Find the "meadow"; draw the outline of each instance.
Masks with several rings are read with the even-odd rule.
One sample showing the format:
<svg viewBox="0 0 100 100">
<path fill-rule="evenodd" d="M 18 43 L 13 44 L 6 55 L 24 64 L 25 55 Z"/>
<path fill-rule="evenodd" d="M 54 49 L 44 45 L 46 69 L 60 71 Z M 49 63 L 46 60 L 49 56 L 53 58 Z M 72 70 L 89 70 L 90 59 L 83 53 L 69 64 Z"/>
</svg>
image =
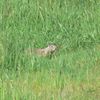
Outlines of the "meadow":
<svg viewBox="0 0 100 100">
<path fill-rule="evenodd" d="M 0 0 L 0 100 L 100 100 L 100 0 Z M 26 56 L 24 51 L 28 48 L 40 48 L 45 47 L 50 43 L 54 44 L 58 47 L 55 53 L 52 57 L 40 57 L 36 55 Z"/>
</svg>

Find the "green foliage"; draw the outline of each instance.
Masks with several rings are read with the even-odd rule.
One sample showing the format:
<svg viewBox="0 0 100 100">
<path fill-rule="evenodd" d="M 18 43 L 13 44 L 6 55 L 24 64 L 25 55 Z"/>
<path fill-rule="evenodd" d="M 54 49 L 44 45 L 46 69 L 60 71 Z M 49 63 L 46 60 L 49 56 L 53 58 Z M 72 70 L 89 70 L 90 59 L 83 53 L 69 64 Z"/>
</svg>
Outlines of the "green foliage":
<svg viewBox="0 0 100 100">
<path fill-rule="evenodd" d="M 59 46 L 61 46 L 62 52 L 59 53 L 70 51 L 69 50 L 75 49 L 74 50 L 80 47 L 86 48 L 87 47 L 93 46 L 96 42 L 99 42 L 99 10 L 99 6 L 98 6 L 100 2 L 98 1 L 90 0 L 92 1 L 74 0 L 76 1 L 68 0 L 62 0 L 64 1 L 58 0 L 53 1 L 51 0 L 46 0 L 42 1 L 38 0 L 21 0 L 23 1 L 15 0 L 9 0 L 11 1 L 6 0 L 2 0 L 1 5 L 1 21 L 2 19 L 1 28 L 1 33 L 0 35 L 3 36 L 3 44 L 5 48 L 6 55 L 5 56 L 5 60 L 11 60 L 9 61 L 5 61 L 7 66 L 11 62 L 11 68 L 16 65 L 12 66 L 12 62 L 13 63 L 15 64 L 16 60 L 21 58 L 20 55 L 23 55 L 23 51 L 25 48 L 32 47 L 42 47 L 47 46 L 47 44 L 52 42 Z"/>
<path fill-rule="evenodd" d="M 98 0 L 1 0 L 0 3 L 0 76 L 0 94 L 1 100 L 15 100 L 13 99 L 20 100 L 41 100 L 66 100 L 66 95 L 69 100 L 98 100 L 100 90 L 95 89 L 100 85 L 98 81 L 99 74 L 100 56 L 99 52 L 100 48 L 99 46 L 100 34 L 100 1 Z M 50 58 L 48 57 L 28 56 L 24 53 L 27 48 L 39 48 L 46 47 L 50 43 L 56 44 L 58 48 L 57 52 Z M 94 88 L 92 83 L 96 80 L 97 84 Z M 64 96 L 62 96 L 64 91 L 64 95 L 65 93 L 68 88 L 67 94 Z M 83 85 L 86 84 L 86 86 Z"/>
</svg>

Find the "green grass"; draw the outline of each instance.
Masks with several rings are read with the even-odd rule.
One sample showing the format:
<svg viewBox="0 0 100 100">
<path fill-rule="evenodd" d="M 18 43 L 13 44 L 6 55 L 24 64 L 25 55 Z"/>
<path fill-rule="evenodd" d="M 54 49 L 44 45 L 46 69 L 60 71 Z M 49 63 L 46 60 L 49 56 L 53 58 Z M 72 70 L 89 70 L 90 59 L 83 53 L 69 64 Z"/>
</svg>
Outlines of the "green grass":
<svg viewBox="0 0 100 100">
<path fill-rule="evenodd" d="M 99 43 L 100 35 L 100 6 L 100 0 L 1 0 L 0 3 L 0 100 L 99 100 L 100 98 L 100 41 Z M 27 57 L 24 51 L 28 48 L 39 48 L 46 47 L 49 43 L 53 43 L 57 45 L 58 49 L 55 54 L 51 58 L 47 57 L 41 57 L 35 56 Z"/>
</svg>

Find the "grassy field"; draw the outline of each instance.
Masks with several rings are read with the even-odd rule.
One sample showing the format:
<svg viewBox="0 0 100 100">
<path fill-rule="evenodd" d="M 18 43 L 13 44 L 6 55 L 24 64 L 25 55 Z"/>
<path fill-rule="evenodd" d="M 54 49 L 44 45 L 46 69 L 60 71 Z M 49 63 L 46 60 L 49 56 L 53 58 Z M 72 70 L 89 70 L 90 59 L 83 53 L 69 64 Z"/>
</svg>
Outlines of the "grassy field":
<svg viewBox="0 0 100 100">
<path fill-rule="evenodd" d="M 0 0 L 0 100 L 100 100 L 100 0 Z M 28 48 L 40 48 L 45 47 L 51 43 L 56 44 L 58 48 L 55 54 L 51 58 L 47 57 L 40 57 L 36 55 L 31 56 L 27 57 L 24 51 Z"/>
</svg>

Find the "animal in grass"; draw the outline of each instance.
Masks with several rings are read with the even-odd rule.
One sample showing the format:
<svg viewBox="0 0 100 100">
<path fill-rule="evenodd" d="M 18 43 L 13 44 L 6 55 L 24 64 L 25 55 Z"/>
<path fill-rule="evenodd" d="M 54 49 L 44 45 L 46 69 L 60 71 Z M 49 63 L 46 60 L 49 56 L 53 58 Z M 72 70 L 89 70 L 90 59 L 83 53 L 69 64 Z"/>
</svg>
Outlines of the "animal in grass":
<svg viewBox="0 0 100 100">
<path fill-rule="evenodd" d="M 53 45 L 48 45 L 47 47 L 43 48 L 39 48 L 35 49 L 33 48 L 29 48 L 26 50 L 26 54 L 31 56 L 32 55 L 44 56 L 44 57 L 52 55 L 56 50 L 57 48 L 57 46 L 52 44 Z"/>
</svg>

